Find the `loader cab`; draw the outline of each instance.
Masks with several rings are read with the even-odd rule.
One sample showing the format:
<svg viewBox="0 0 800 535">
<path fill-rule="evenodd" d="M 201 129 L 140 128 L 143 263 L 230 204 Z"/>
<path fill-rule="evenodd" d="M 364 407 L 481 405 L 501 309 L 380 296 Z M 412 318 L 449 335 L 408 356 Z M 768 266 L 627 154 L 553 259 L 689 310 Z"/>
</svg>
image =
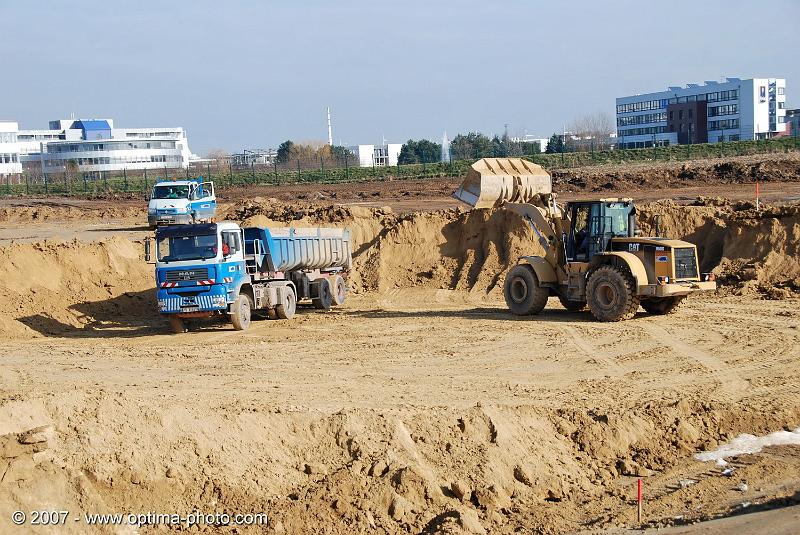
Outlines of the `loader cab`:
<svg viewBox="0 0 800 535">
<path fill-rule="evenodd" d="M 607 251 L 609 247 L 610 240 L 615 237 L 630 237 L 635 235 L 635 207 L 632 201 L 628 199 L 605 199 L 598 201 L 580 202 L 570 203 L 567 208 L 570 222 L 568 234 L 565 241 L 566 256 L 568 261 L 575 262 L 589 262 L 594 255 Z"/>
</svg>

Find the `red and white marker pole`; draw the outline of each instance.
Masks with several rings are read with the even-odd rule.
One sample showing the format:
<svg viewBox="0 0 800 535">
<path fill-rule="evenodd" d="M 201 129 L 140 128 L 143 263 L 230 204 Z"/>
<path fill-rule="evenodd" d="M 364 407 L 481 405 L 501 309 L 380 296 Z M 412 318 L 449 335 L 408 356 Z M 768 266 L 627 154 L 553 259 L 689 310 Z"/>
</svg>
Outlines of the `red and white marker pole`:
<svg viewBox="0 0 800 535">
<path fill-rule="evenodd" d="M 641 525 L 642 517 L 642 497 L 643 483 L 641 477 L 637 481 L 637 522 Z"/>
<path fill-rule="evenodd" d="M 760 193 L 759 182 L 760 181 L 756 180 L 756 210 L 760 210 Z"/>
</svg>

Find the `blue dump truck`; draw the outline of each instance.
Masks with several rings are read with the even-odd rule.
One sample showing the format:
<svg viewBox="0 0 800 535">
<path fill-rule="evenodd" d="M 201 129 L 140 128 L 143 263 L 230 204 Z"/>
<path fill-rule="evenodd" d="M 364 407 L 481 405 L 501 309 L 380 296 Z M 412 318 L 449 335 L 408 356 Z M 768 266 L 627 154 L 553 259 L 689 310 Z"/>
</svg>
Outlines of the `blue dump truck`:
<svg viewBox="0 0 800 535">
<path fill-rule="evenodd" d="M 160 313 L 168 317 L 173 330 L 180 333 L 187 331 L 187 320 L 227 315 L 236 330 L 247 330 L 254 313 L 272 319 L 290 319 L 295 313 L 297 303 L 308 299 L 315 308 L 326 310 L 345 301 L 347 290 L 345 279 L 351 266 L 351 240 L 349 230 L 330 228 L 269 228 L 255 227 L 243 228 L 232 222 L 161 226 L 156 231 L 154 252 L 150 240 L 145 241 L 145 258 L 155 265 L 158 308 Z"/>
<path fill-rule="evenodd" d="M 153 186 L 148 206 L 148 223 L 151 228 L 161 225 L 186 224 L 214 221 L 217 205 L 213 182 L 208 181 L 204 182 L 202 177 L 188 180 L 160 181 Z"/>
</svg>

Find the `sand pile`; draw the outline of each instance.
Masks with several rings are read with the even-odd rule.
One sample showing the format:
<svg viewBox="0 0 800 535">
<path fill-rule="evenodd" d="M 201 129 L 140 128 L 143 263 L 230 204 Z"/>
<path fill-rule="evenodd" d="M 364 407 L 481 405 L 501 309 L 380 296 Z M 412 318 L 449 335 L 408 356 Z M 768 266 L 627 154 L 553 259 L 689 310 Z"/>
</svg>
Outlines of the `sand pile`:
<svg viewBox="0 0 800 535">
<path fill-rule="evenodd" d="M 84 206 L 66 204 L 38 204 L 34 203 L 18 206 L 12 206 L 0 207 L 0 222 L 7 223 L 37 223 L 47 221 L 76 221 L 114 219 L 130 219 L 139 218 L 143 220 L 146 218 L 146 209 L 138 207 Z"/>
<path fill-rule="evenodd" d="M 783 298 L 800 291 L 800 204 L 777 206 L 762 206 L 759 211 L 749 202 L 732 203 L 724 199 L 701 199 L 691 206 L 680 206 L 671 201 L 660 201 L 639 206 L 639 224 L 645 234 L 652 233 L 656 223 L 656 216 L 660 217 L 661 233 L 667 237 L 684 239 L 697 245 L 702 272 L 712 271 L 718 275 L 720 284 L 730 287 L 737 293 L 758 292 L 770 298 Z"/>
<path fill-rule="evenodd" d="M 599 166 L 574 169 L 552 170 L 553 186 L 560 192 L 653 189 L 687 186 L 737 184 L 751 184 L 758 180 L 765 182 L 796 182 L 800 176 L 800 155 L 789 153 L 780 155 L 775 154 L 680 163 L 676 162 L 651 162 L 626 165 Z"/>
<path fill-rule="evenodd" d="M 529 226 L 517 215 L 504 210 L 486 211 L 445 210 L 397 215 L 386 209 L 371 209 L 356 207 L 289 206 L 275 201 L 249 202 L 232 209 L 226 216 L 247 224 L 331 225 L 351 228 L 354 238 L 354 271 L 351 277 L 351 288 L 356 291 L 385 291 L 417 287 L 466 291 L 475 297 L 499 294 L 505 272 L 516 263 L 518 256 L 542 253 Z M 660 233 L 668 237 L 684 239 L 697 245 L 703 272 L 716 272 L 721 283 L 739 292 L 759 292 L 770 297 L 785 297 L 800 290 L 800 261 L 797 256 L 800 236 L 800 205 L 763 206 L 757 211 L 750 203 L 735 203 L 722 199 L 701 199 L 691 206 L 680 205 L 668 200 L 639 205 L 639 224 L 646 236 L 654 232 L 656 216 L 660 216 Z"/>
<path fill-rule="evenodd" d="M 103 329 L 130 324 L 134 318 L 152 316 L 155 310 L 152 268 L 144 263 L 141 256 L 142 246 L 121 237 L 109 240 L 91 243 L 73 242 L 46 242 L 31 244 L 16 244 L 2 248 L 0 260 L 0 332 L 7 336 L 29 336 L 33 333 L 48 335 L 73 331 L 77 328 Z"/>
<path fill-rule="evenodd" d="M 0 405 L 0 445 L 5 451 L 6 479 L 16 484 L 0 486 L 0 513 L 34 509 L 51 500 L 66 509 L 99 512 L 139 511 L 268 512 L 273 532 L 300 533 L 319 530 L 335 534 L 379 530 L 384 533 L 471 533 L 527 531 L 536 525 L 539 533 L 560 533 L 591 525 L 632 519 L 609 514 L 611 503 L 619 513 L 619 503 L 629 499 L 628 490 L 616 484 L 622 476 L 642 476 L 666 469 L 698 450 L 712 448 L 743 431 L 762 433 L 799 418 L 792 410 L 765 413 L 747 407 L 732 408 L 682 400 L 648 404 L 645 408 L 621 408 L 606 413 L 485 405 L 462 408 L 373 410 L 349 408 L 332 414 L 257 406 L 211 411 L 192 407 L 143 404 L 117 393 L 78 391 L 46 399 L 19 399 Z M 67 529 L 86 526 L 69 523 Z"/>
</svg>

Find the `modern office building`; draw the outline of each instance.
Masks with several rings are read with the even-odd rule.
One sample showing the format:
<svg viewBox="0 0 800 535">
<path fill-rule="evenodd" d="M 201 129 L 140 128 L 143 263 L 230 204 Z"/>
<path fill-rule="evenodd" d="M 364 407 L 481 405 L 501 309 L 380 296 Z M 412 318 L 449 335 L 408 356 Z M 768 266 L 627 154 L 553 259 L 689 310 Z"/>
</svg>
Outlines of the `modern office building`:
<svg viewBox="0 0 800 535">
<path fill-rule="evenodd" d="M 359 145 L 347 147 L 356 157 L 360 167 L 367 167 L 396 166 L 402 146 L 402 144 L 390 144 L 380 145 Z"/>
<path fill-rule="evenodd" d="M 787 110 L 786 115 L 786 134 L 796 137 L 800 137 L 800 109 L 793 109 L 791 110 Z"/>
<path fill-rule="evenodd" d="M 22 166 L 20 160 L 20 152 L 18 138 L 18 123 L 10 121 L 0 121 L 0 181 L 3 183 L 12 183 L 17 182 L 22 171 Z"/>
<path fill-rule="evenodd" d="M 92 179 L 101 178 L 105 172 L 119 173 L 125 170 L 160 169 L 184 169 L 188 167 L 191 155 L 186 134 L 182 128 L 115 128 L 111 119 L 82 120 L 66 119 L 50 121 L 48 130 L 19 130 L 16 134 L 20 162 L 28 167 L 39 169 L 46 174 L 62 173 L 73 167 L 83 177 Z"/>
<path fill-rule="evenodd" d="M 688 84 L 684 87 L 671 86 L 665 91 L 616 98 L 617 145 L 624 148 L 640 148 L 663 145 L 761 139 L 782 135 L 786 130 L 786 113 L 785 79 L 775 78 L 754 78 L 750 79 L 726 78 L 725 82 L 707 81 L 702 84 Z"/>
</svg>

